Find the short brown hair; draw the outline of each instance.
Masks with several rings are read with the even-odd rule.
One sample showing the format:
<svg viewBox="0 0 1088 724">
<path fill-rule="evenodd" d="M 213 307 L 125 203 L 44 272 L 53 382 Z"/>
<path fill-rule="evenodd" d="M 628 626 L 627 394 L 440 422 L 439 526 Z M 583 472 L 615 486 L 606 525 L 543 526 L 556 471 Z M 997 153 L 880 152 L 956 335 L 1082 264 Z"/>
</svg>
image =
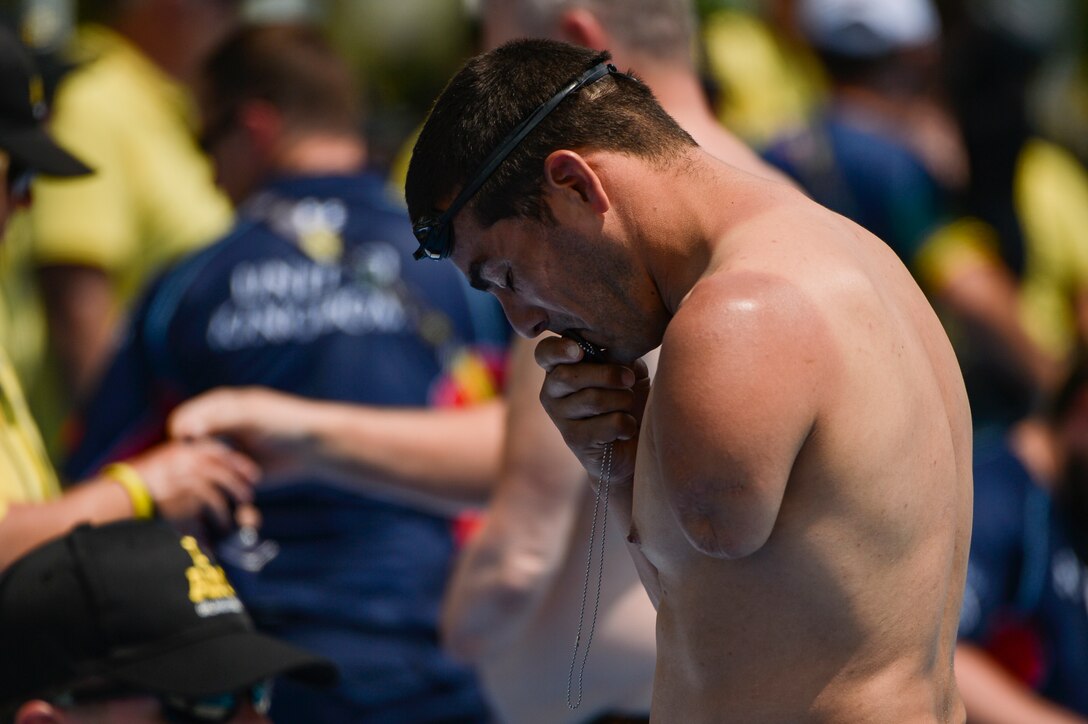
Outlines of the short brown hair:
<svg viewBox="0 0 1088 724">
<path fill-rule="evenodd" d="M 220 45 L 207 62 L 204 69 L 205 92 L 212 103 L 221 108 L 254 99 L 266 101 L 282 112 L 290 124 L 310 130 L 354 134 L 360 132 L 361 116 L 358 90 L 346 65 L 317 30 L 305 24 L 268 24 L 242 27 Z"/>
<path fill-rule="evenodd" d="M 567 83 L 611 56 L 569 44 L 546 40 L 516 40 L 472 59 L 454 76 L 437 99 L 415 145 L 406 181 L 406 199 L 413 222 L 434 213 L 438 204 L 447 203 L 487 157 L 516 126 Z M 542 199 L 543 160 L 556 149 L 615 151 L 664 163 L 681 151 L 697 144 L 660 106 L 647 86 L 630 75 L 613 73 L 569 96 L 534 129 L 494 172 L 467 207 L 479 223 L 487 227 L 501 219 L 517 216 L 544 221 L 551 220 Z"/>
</svg>

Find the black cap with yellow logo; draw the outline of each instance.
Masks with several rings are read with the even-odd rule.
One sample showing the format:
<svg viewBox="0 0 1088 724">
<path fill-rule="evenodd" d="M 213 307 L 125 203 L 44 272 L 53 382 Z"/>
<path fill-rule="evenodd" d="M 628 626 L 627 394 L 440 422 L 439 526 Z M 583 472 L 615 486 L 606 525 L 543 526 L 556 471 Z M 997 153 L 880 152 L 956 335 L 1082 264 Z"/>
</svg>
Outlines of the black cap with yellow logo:
<svg viewBox="0 0 1088 724">
<path fill-rule="evenodd" d="M 269 677 L 286 675 L 310 684 L 329 685 L 337 679 L 333 663 L 256 631 L 220 567 L 212 562 L 192 537 L 180 537 L 166 522 L 130 520 L 97 527 L 85 525 L 40 547 L 15 562 L 0 579 L 0 708 L 33 698 L 49 696 L 89 680 L 104 680 L 147 692 L 193 697 L 234 691 Z"/>
<path fill-rule="evenodd" d="M 49 136 L 44 127 L 46 108 L 42 82 L 27 51 L 8 29 L 0 27 L 0 149 L 29 169 L 50 176 L 76 176 L 90 173 L 91 169 L 62 148 Z"/>
</svg>

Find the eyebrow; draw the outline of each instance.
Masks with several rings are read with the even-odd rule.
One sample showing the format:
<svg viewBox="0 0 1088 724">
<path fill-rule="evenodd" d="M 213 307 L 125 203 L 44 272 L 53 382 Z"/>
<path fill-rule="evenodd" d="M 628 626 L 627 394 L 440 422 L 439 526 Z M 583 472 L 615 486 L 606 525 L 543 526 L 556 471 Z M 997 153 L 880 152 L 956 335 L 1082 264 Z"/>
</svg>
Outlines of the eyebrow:
<svg viewBox="0 0 1088 724">
<path fill-rule="evenodd" d="M 470 263 L 468 271 L 468 275 L 470 286 L 478 290 L 486 292 L 492 287 L 491 283 L 482 277 L 482 269 L 485 263 L 484 259 L 477 259 Z"/>
</svg>

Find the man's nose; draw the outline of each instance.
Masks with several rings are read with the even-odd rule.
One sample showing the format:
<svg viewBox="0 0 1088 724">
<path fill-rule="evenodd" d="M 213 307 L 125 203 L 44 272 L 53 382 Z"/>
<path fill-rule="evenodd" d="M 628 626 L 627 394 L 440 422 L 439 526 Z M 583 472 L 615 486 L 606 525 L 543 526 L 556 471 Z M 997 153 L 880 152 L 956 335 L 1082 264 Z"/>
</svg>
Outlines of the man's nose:
<svg viewBox="0 0 1088 724">
<path fill-rule="evenodd" d="M 525 304 L 509 293 L 497 296 L 511 325 L 520 336 L 530 339 L 537 337 L 547 329 L 547 320 L 542 310 L 531 305 Z"/>
</svg>

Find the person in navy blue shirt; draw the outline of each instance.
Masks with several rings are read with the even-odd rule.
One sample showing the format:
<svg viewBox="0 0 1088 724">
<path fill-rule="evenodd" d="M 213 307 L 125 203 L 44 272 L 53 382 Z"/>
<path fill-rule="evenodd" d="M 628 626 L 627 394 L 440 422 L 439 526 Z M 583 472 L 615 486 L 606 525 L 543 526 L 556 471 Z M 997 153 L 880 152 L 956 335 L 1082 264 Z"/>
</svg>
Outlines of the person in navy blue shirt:
<svg viewBox="0 0 1088 724">
<path fill-rule="evenodd" d="M 202 142 L 215 159 L 221 184 L 239 205 L 239 221 L 228 236 L 173 268 L 149 289 L 131 320 L 124 344 L 85 414 L 81 441 L 69 460 L 68 471 L 91 470 L 163 436 L 168 414 L 179 402 L 195 397 L 175 425 L 186 436 L 214 435 L 250 452 L 267 469 L 252 506 L 239 506 L 237 531 L 210 530 L 220 561 L 260 628 L 334 659 L 343 676 L 331 694 L 279 682 L 272 718 L 287 722 L 480 722 L 491 718 L 472 671 L 444 656 L 438 644 L 437 614 L 461 528 L 453 512 L 484 501 L 497 473 L 503 418 L 498 376 L 509 328 L 487 296 L 470 289 L 451 266 L 413 264 L 414 240 L 403 208 L 388 199 L 382 179 L 360 171 L 366 161 L 348 72 L 319 36 L 301 27 L 270 27 L 241 30 L 216 53 L 208 65 L 201 102 L 205 122 Z"/>
<path fill-rule="evenodd" d="M 942 117 L 932 100 L 940 23 L 931 0 L 911 0 L 890 6 L 877 0 L 845 3 L 822 0 L 798 0 L 796 10 L 799 31 L 819 57 L 829 79 L 829 98 L 804 128 L 789 131 L 773 141 L 763 153 L 764 159 L 797 181 L 814 200 L 862 225 L 888 244 L 910 268 L 926 238 L 948 211 L 948 170 L 937 162 L 954 165 L 955 153 L 932 152 L 934 137 L 946 142 L 951 123 L 937 123 Z"/>
<path fill-rule="evenodd" d="M 1082 360 L 1057 396 L 1045 422 L 1025 423 L 1012 436 L 981 435 L 975 450 L 974 526 L 956 657 L 957 677 L 970 719 L 991 722 L 1063 722 L 1088 720 L 1088 517 L 1088 365 Z"/>
</svg>

